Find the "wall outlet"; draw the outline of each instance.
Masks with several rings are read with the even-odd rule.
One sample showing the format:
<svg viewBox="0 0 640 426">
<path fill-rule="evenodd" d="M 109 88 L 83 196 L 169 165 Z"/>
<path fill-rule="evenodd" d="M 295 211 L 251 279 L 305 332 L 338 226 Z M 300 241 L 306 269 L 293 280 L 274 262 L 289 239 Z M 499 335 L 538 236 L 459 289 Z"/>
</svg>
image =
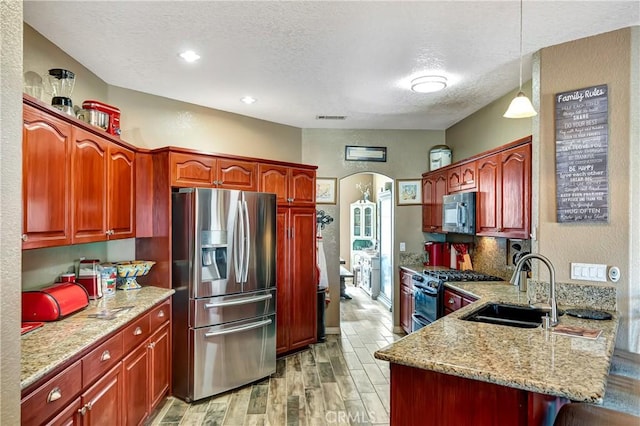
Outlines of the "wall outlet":
<svg viewBox="0 0 640 426">
<path fill-rule="evenodd" d="M 578 280 L 592 281 L 605 282 L 607 281 L 607 265 L 601 264 L 573 263 L 571 263 L 571 279 Z"/>
<path fill-rule="evenodd" d="M 405 252 L 406 250 L 406 243 L 404 242 L 400 242 L 399 247 L 400 252 Z"/>
</svg>

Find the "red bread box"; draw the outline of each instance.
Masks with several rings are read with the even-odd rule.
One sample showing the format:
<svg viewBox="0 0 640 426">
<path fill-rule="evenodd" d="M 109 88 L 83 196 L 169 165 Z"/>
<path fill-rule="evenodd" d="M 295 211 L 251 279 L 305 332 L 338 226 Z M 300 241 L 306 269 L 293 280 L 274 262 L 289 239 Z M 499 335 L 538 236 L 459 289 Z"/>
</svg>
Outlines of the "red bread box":
<svg viewBox="0 0 640 426">
<path fill-rule="evenodd" d="M 89 302 L 89 297 L 85 288 L 79 284 L 66 282 L 54 285 L 41 290 L 22 292 L 22 321 L 55 321 L 63 318 L 88 306 Z"/>
</svg>

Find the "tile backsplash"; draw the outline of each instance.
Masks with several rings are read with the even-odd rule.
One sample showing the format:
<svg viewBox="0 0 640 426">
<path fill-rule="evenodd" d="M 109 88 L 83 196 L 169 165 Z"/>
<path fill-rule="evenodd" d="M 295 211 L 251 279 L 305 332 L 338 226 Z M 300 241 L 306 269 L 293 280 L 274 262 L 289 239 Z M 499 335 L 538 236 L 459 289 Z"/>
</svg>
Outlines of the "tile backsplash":
<svg viewBox="0 0 640 426">
<path fill-rule="evenodd" d="M 515 267 L 509 264 L 510 257 L 512 257 L 513 250 L 509 246 L 515 241 L 520 245 L 522 251 L 530 251 L 530 240 L 511 240 L 505 238 L 483 237 L 475 237 L 475 243 L 472 254 L 473 266 L 475 270 L 500 277 L 506 280 L 510 279 Z"/>
</svg>

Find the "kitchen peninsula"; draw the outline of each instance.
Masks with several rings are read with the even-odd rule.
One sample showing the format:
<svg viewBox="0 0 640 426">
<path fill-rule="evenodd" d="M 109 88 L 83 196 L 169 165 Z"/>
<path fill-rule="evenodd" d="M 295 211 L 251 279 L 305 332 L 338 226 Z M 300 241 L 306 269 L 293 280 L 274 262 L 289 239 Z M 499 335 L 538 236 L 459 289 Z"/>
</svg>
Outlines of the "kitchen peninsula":
<svg viewBox="0 0 640 426">
<path fill-rule="evenodd" d="M 606 321 L 587 320 L 564 315 L 560 319 L 560 324 L 603 330 L 597 340 L 558 334 L 541 328 L 529 329 L 466 321 L 459 318 L 490 301 L 527 305 L 527 293 L 519 292 L 516 286 L 497 282 L 458 282 L 445 284 L 450 288 L 479 300 L 375 352 L 374 357 L 391 362 L 391 424 L 451 425 L 458 424 L 503 424 L 536 425 L 552 424 L 557 410 L 565 403 L 572 401 L 602 403 L 619 320 L 618 315 L 612 311 L 613 319 Z"/>
</svg>

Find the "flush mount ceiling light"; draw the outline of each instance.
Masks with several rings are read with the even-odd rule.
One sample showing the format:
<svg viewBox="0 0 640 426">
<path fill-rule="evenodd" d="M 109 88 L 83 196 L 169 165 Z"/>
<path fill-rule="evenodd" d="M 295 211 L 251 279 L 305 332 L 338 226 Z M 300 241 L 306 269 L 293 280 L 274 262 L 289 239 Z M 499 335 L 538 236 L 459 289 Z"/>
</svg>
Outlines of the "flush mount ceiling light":
<svg viewBox="0 0 640 426">
<path fill-rule="evenodd" d="M 255 103 L 258 100 L 250 96 L 245 96 L 240 99 L 243 103 L 244 103 L 248 105 Z"/>
<path fill-rule="evenodd" d="M 520 63 L 519 86 L 519 91 L 515 98 L 511 102 L 507 110 L 502 117 L 509 118 L 528 118 L 537 115 L 537 113 L 528 97 L 524 93 L 522 90 L 522 45 L 523 33 L 522 24 L 523 20 L 522 16 L 523 2 L 524 1 L 520 0 Z"/>
<path fill-rule="evenodd" d="M 439 91 L 444 89 L 447 85 L 447 79 L 443 76 L 431 75 L 429 76 L 424 76 L 416 78 L 411 81 L 411 90 L 415 92 L 422 93 L 430 93 Z"/>
<path fill-rule="evenodd" d="M 179 56 L 189 63 L 197 61 L 200 57 L 198 54 L 193 51 L 189 50 L 179 54 Z"/>
</svg>

